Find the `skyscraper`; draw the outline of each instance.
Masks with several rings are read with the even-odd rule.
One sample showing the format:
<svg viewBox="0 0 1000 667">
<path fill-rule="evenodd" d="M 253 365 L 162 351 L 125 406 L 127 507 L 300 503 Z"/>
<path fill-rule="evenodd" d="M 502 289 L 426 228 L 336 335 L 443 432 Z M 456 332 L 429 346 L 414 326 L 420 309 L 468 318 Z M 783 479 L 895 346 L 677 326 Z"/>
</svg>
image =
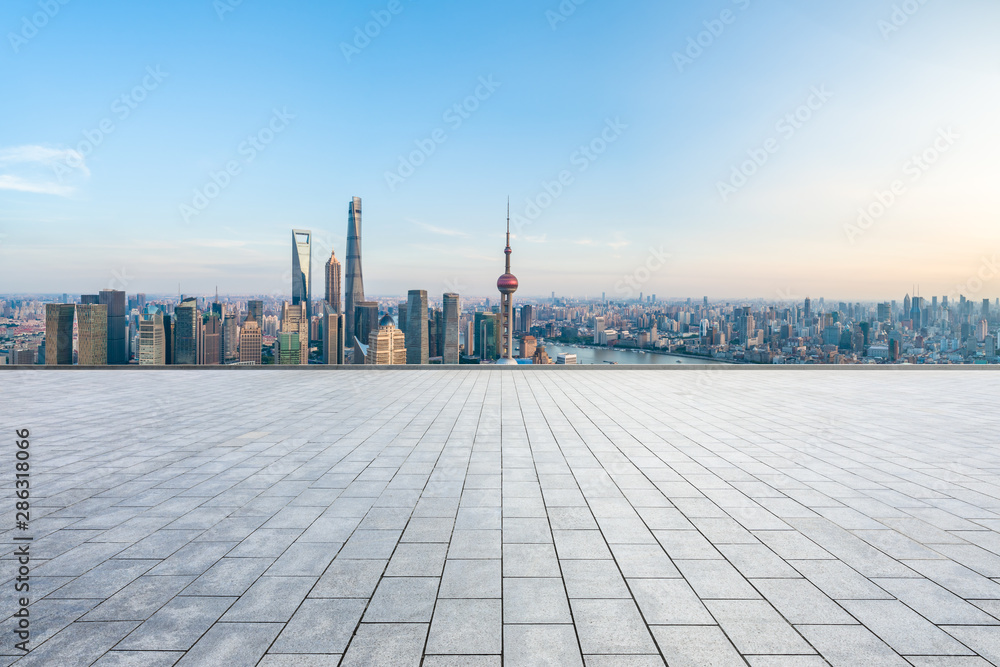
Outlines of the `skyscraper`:
<svg viewBox="0 0 1000 667">
<path fill-rule="evenodd" d="M 187 297 L 174 310 L 174 342 L 173 351 L 174 363 L 178 365 L 197 365 L 199 356 L 200 324 L 200 313 L 197 307 L 197 299 L 193 297 Z"/>
<path fill-rule="evenodd" d="M 309 350 L 309 321 L 304 314 L 307 312 L 305 303 L 291 305 L 283 303 L 281 326 L 279 334 L 294 334 L 298 339 L 296 350 L 297 363 L 308 364 Z M 284 352 L 290 348 L 285 343 Z M 286 359 L 285 363 L 291 363 Z"/>
<path fill-rule="evenodd" d="M 78 328 L 79 337 L 78 344 L 78 365 L 107 365 L 107 306 L 96 304 L 81 304 L 77 306 Z"/>
<path fill-rule="evenodd" d="M 502 341 L 500 315 L 495 313 L 476 312 L 474 316 L 474 328 L 473 347 L 477 356 L 484 361 L 493 361 L 499 357 Z"/>
<path fill-rule="evenodd" d="M 526 334 L 529 334 L 533 325 L 533 307 L 529 304 L 523 304 L 520 309 L 520 323 L 521 325 L 520 330 Z"/>
<path fill-rule="evenodd" d="M 223 326 L 223 363 L 233 363 L 239 360 L 238 343 L 239 345 L 239 329 L 238 320 L 233 310 L 227 308 L 224 313 Z"/>
<path fill-rule="evenodd" d="M 158 312 L 145 314 L 143 318 L 139 323 L 139 338 L 138 361 L 139 365 L 163 365 L 167 363 L 166 342 L 163 315 Z"/>
<path fill-rule="evenodd" d="M 356 304 L 365 300 L 363 283 L 361 259 L 361 219 L 362 213 L 360 197 L 354 197 L 349 205 L 346 260 L 346 270 L 344 296 L 344 302 L 346 319 L 345 330 L 353 335 L 356 330 L 355 319 L 355 308 Z M 361 341 L 366 344 L 367 338 Z"/>
<path fill-rule="evenodd" d="M 427 292 L 423 290 L 408 290 L 407 325 L 405 330 L 406 348 L 406 364 L 411 365 L 428 364 L 429 356 L 428 333 L 428 311 Z"/>
<path fill-rule="evenodd" d="M 304 320 L 308 323 L 311 316 L 311 230 L 292 230 L 293 245 L 292 250 L 292 305 L 304 305 Z"/>
<path fill-rule="evenodd" d="M 106 289 L 99 292 L 99 303 L 107 306 L 108 323 L 107 328 L 107 364 L 112 365 L 118 365 L 127 364 L 127 348 L 126 295 L 124 291 Z"/>
<path fill-rule="evenodd" d="M 51 304 L 45 304 L 46 323 L 45 346 L 45 365 L 71 365 L 73 361 L 73 325 L 75 309 L 73 304 Z"/>
<path fill-rule="evenodd" d="M 202 325 L 202 343 L 199 349 L 199 365 L 218 365 L 222 362 L 223 348 L 223 329 L 222 320 L 218 312 L 214 310 L 204 314 Z"/>
<path fill-rule="evenodd" d="M 443 344 L 442 355 L 444 364 L 459 364 L 459 316 L 460 310 L 459 295 L 454 293 L 444 293 L 443 298 Z"/>
<path fill-rule="evenodd" d="M 379 306 L 377 302 L 360 300 L 355 302 L 354 311 L 354 316 L 355 328 L 353 334 L 356 339 L 366 346 L 371 332 L 377 329 L 379 325 Z"/>
<path fill-rule="evenodd" d="M 283 332 L 278 334 L 275 344 L 275 365 L 301 365 L 301 346 L 299 336 L 297 332 Z"/>
<path fill-rule="evenodd" d="M 324 303 L 321 325 L 322 331 L 322 358 L 324 364 L 341 365 L 345 363 L 345 334 L 344 330 L 345 320 L 344 316 L 337 313 L 329 303 Z"/>
<path fill-rule="evenodd" d="M 240 332 L 239 360 L 241 364 L 261 365 L 261 360 L 262 336 L 260 326 L 257 320 L 248 318 Z"/>
<path fill-rule="evenodd" d="M 260 328 L 263 324 L 263 301 L 259 300 L 249 300 L 247 306 L 247 319 L 254 319 Z"/>
<path fill-rule="evenodd" d="M 370 365 L 394 365 L 407 363 L 408 350 L 403 332 L 396 328 L 391 316 L 386 313 L 381 320 L 377 329 L 371 331 L 368 340 L 368 353 L 364 363 Z"/>
<path fill-rule="evenodd" d="M 333 251 L 325 266 L 325 280 L 326 294 L 325 299 L 328 304 L 333 308 L 334 314 L 341 314 L 341 264 Z"/>
<path fill-rule="evenodd" d="M 513 358 L 513 331 L 514 323 L 512 295 L 518 289 L 518 282 L 516 278 L 511 272 L 510 258 L 511 254 L 509 226 L 510 221 L 508 201 L 507 229 L 505 255 L 505 273 L 497 280 L 497 287 L 501 294 L 501 330 L 503 338 L 501 359 L 496 363 L 503 365 L 514 365 L 518 364 Z"/>
</svg>

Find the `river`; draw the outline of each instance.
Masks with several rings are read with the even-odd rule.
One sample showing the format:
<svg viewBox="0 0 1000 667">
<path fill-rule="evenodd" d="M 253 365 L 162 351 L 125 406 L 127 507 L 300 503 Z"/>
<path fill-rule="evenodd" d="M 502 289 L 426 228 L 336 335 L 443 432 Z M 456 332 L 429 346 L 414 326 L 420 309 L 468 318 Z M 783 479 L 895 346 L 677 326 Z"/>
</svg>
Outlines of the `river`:
<svg viewBox="0 0 1000 667">
<path fill-rule="evenodd" d="M 577 354 L 578 364 L 592 364 L 611 365 L 606 362 L 616 362 L 622 365 L 630 365 L 648 364 L 652 365 L 669 364 L 680 364 L 684 365 L 699 364 L 718 364 L 726 362 L 705 358 L 697 358 L 648 352 L 644 354 L 637 351 L 617 350 L 602 348 L 578 347 L 554 344 L 545 342 L 543 344 L 548 355 L 554 362 L 560 353 Z"/>
</svg>

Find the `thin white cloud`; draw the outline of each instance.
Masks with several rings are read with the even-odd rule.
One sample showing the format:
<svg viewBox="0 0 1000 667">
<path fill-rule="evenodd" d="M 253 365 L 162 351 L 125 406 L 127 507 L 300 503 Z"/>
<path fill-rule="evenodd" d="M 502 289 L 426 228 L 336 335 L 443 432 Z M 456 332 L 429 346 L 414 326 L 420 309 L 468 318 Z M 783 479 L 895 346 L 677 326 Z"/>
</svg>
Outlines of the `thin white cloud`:
<svg viewBox="0 0 1000 667">
<path fill-rule="evenodd" d="M 60 196 L 69 196 L 75 189 L 68 186 L 63 186 L 56 183 L 31 181 L 25 179 L 17 176 L 6 174 L 0 174 L 0 190 L 10 190 L 43 194 L 52 194 Z"/>
<path fill-rule="evenodd" d="M 543 234 L 538 236 L 527 235 L 523 237 L 515 237 L 519 240 L 522 240 L 529 243 L 547 243 L 547 234 Z"/>
<path fill-rule="evenodd" d="M 0 190 L 9 190 L 61 196 L 70 196 L 76 190 L 70 183 L 87 178 L 90 174 L 83 155 L 72 149 L 59 149 L 36 145 L 25 145 L 0 149 Z"/>
<path fill-rule="evenodd" d="M 594 246 L 599 244 L 592 240 L 588 238 L 584 238 L 573 242 L 578 245 Z"/>
<path fill-rule="evenodd" d="M 430 233 L 447 236 L 468 237 L 467 233 L 461 231 L 438 227 L 419 221 L 407 218 L 407 221 L 411 223 L 419 226 Z"/>
</svg>

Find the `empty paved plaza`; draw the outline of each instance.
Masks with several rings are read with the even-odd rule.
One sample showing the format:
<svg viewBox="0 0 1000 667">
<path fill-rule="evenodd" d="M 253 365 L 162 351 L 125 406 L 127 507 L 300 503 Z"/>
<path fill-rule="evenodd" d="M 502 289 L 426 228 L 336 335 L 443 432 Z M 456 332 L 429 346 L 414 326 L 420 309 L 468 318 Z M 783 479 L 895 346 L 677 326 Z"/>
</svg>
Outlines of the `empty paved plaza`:
<svg viewBox="0 0 1000 667">
<path fill-rule="evenodd" d="M 405 666 L 512 665 L 811 667 L 815 665 L 953 667 L 1000 664 L 1000 374 L 982 370 L 512 369 L 415 369 L 0 371 L 0 422 L 4 436 L 4 544 L 0 664 L 37 665 Z M 30 521 L 27 530 L 14 529 L 15 429 L 30 429 Z M 16 650 L 16 545 L 30 540 L 30 654 Z"/>
</svg>

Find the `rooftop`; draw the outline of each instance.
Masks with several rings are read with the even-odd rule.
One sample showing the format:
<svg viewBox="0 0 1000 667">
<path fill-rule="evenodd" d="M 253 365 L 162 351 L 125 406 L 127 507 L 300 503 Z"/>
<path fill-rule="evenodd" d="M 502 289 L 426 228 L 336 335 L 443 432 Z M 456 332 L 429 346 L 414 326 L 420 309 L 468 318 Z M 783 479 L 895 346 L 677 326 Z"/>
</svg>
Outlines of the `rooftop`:
<svg viewBox="0 0 1000 667">
<path fill-rule="evenodd" d="M 31 651 L 17 665 L 425 665 L 708 665 L 794 666 L 868 664 L 960 667 L 1000 663 L 1000 459 L 996 410 L 1000 374 L 970 370 L 814 369 L 489 369 L 434 369 L 65 371 L 11 370 L 0 373 L 5 438 L 15 429 L 30 429 L 31 527 L 3 537 L 31 535 Z M 11 558 L 6 556 L 1 586 L 8 613 L 16 609 Z M 15 661 L 14 618 L 2 627 L 1 665 Z M 7 480 L 14 477 L 14 449 L 8 447 Z M 14 521 L 14 499 L 8 490 L 5 512 Z"/>
</svg>

